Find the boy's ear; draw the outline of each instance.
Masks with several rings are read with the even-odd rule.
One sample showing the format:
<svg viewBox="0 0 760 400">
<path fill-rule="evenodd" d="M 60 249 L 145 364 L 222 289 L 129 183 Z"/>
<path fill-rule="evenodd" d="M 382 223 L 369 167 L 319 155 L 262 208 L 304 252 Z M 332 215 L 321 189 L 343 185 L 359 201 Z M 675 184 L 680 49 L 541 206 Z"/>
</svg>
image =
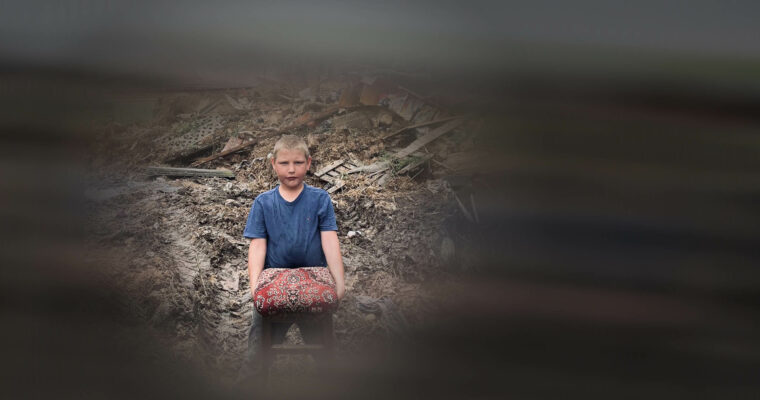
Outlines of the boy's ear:
<svg viewBox="0 0 760 400">
<path fill-rule="evenodd" d="M 309 156 L 307 159 L 307 168 L 305 169 L 309 170 L 311 164 L 312 158 Z"/>
</svg>

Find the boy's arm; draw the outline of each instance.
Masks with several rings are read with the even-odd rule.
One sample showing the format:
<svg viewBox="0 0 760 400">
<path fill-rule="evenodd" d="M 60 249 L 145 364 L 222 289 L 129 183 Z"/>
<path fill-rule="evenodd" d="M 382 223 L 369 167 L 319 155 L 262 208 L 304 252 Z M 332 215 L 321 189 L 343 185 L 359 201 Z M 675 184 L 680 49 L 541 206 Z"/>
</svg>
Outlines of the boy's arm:
<svg viewBox="0 0 760 400">
<path fill-rule="evenodd" d="M 248 259 L 248 268 L 250 288 L 252 295 L 255 295 L 256 284 L 258 280 L 259 276 L 263 269 L 265 261 L 267 242 L 267 238 L 252 238 L 249 248 Z"/>
<path fill-rule="evenodd" d="M 345 285 L 344 268 L 340 251 L 338 236 L 336 231 L 321 231 L 320 233 L 323 252 L 324 252 L 328 267 L 336 283 L 336 290 L 338 298 L 341 299 L 345 293 Z"/>
</svg>

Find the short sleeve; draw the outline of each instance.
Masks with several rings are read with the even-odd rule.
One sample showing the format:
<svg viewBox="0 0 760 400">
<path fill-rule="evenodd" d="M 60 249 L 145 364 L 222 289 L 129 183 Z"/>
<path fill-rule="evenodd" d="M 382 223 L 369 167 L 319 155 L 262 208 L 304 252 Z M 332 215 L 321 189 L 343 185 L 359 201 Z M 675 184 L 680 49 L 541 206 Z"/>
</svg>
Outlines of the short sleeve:
<svg viewBox="0 0 760 400">
<path fill-rule="evenodd" d="M 260 197 L 256 197 L 249 213 L 243 236 L 247 238 L 267 238 L 267 232 L 264 220 L 264 214 L 262 204 Z"/>
<path fill-rule="evenodd" d="M 337 231 L 338 229 L 336 222 L 336 219 L 331 199 L 327 193 L 320 199 L 320 205 L 318 214 L 319 220 L 319 231 Z"/>
</svg>

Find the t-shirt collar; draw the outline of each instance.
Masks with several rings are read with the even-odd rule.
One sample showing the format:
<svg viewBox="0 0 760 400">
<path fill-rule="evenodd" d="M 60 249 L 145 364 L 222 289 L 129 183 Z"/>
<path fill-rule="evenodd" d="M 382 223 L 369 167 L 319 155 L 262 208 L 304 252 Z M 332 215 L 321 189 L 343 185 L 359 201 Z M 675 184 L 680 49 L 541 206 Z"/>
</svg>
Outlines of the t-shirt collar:
<svg viewBox="0 0 760 400">
<path fill-rule="evenodd" d="M 298 203 L 300 199 L 304 196 L 304 192 L 307 190 L 308 186 L 305 182 L 303 188 L 297 197 L 291 202 L 288 201 L 283 198 L 279 191 L 279 183 L 275 188 L 275 192 L 277 197 L 282 204 L 289 206 L 293 206 Z"/>
</svg>

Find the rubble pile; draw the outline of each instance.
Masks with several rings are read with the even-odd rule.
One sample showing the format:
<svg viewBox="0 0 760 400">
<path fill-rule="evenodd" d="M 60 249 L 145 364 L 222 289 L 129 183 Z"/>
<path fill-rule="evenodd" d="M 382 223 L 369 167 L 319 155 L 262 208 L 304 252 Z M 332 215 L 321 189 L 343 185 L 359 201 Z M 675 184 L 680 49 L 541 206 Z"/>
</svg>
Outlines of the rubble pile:
<svg viewBox="0 0 760 400">
<path fill-rule="evenodd" d="M 95 260 L 114 266 L 102 273 L 130 293 L 129 309 L 168 339 L 179 357 L 202 363 L 231 377 L 244 353 L 252 308 L 247 271 L 248 241 L 241 236 L 254 197 L 278 184 L 267 157 L 281 133 L 295 133 L 306 138 L 314 161 L 305 183 L 330 190 L 337 218 L 347 280 L 347 294 L 334 320 L 339 352 L 357 352 L 370 345 L 382 345 L 385 339 L 425 320 L 426 292 L 420 284 L 429 278 L 445 276 L 458 261 L 451 226 L 466 223 L 467 208 L 455 194 L 459 184 L 448 178 L 470 174 L 468 155 L 478 122 L 443 109 L 435 99 L 423 97 L 382 77 L 363 78 L 349 75 L 323 79 L 299 87 L 297 81 L 264 80 L 255 87 L 223 91 L 162 93 L 151 121 L 123 126 L 115 122 L 102 127 L 103 137 L 90 160 L 96 180 L 88 193 L 93 218 L 88 230 Z M 234 179 L 203 175 L 203 171 L 229 170 Z"/>
</svg>

